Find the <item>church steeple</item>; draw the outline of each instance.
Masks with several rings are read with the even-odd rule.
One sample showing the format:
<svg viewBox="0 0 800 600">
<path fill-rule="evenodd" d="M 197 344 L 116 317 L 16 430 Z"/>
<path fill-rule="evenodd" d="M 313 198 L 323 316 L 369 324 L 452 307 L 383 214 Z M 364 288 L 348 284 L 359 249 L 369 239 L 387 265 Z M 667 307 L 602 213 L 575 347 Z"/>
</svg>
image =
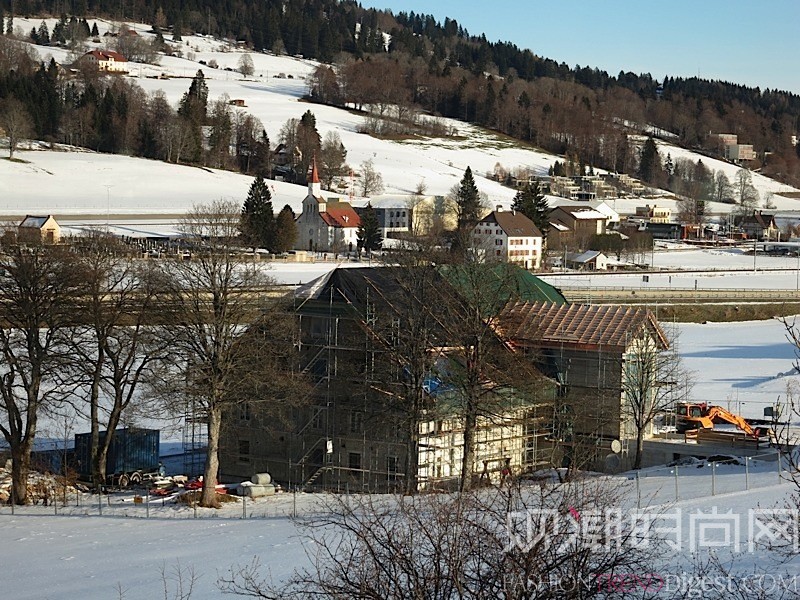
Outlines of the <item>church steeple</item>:
<svg viewBox="0 0 800 600">
<path fill-rule="evenodd" d="M 317 198 L 321 196 L 321 188 L 319 176 L 317 167 L 316 162 L 316 156 L 312 157 L 312 162 L 311 173 L 309 179 L 308 187 L 309 195 L 313 196 Z"/>
</svg>

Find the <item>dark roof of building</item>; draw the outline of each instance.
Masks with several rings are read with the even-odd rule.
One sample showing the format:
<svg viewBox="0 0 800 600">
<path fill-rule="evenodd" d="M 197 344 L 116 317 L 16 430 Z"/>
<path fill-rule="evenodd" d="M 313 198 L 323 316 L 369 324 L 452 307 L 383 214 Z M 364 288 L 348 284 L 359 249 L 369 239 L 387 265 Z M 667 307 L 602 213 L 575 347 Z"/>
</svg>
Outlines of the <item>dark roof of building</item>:
<svg viewBox="0 0 800 600">
<path fill-rule="evenodd" d="M 646 330 L 659 347 L 665 350 L 669 345 L 667 338 L 651 311 L 643 308 L 605 305 L 562 305 L 538 302 L 510 302 L 500 314 L 499 329 L 502 335 L 517 345 L 542 347 L 565 346 L 588 348 L 626 348 L 642 330 Z"/>
<path fill-rule="evenodd" d="M 362 306 L 366 304 L 368 297 L 374 302 L 381 298 L 388 302 L 397 301 L 403 294 L 403 287 L 399 279 L 412 276 L 403 273 L 411 268 L 383 266 L 379 267 L 347 268 L 339 267 L 295 290 L 295 297 L 301 304 L 310 303 L 304 311 L 318 311 L 321 302 L 326 304 L 339 303 Z M 486 298 L 492 298 L 498 310 L 512 299 L 532 302 L 539 301 L 554 303 L 567 303 L 558 290 L 536 277 L 528 271 L 517 266 L 503 263 L 482 265 L 483 273 L 474 272 L 480 279 L 482 292 Z M 452 266 L 415 267 L 417 278 L 421 277 L 420 273 L 430 273 L 431 281 L 446 285 L 463 295 L 476 286 L 470 285 L 469 278 L 472 273 L 466 273 L 463 268 Z"/>
<path fill-rule="evenodd" d="M 335 202 L 328 202 L 326 205 L 326 211 L 319 214 L 328 226 L 345 228 L 348 227 L 358 227 L 360 224 L 360 219 L 358 215 L 350 204 L 346 202 Z M 317 201 L 325 201 L 319 199 Z"/>
<path fill-rule="evenodd" d="M 602 253 L 598 251 L 589 250 L 582 253 L 566 253 L 566 259 L 568 262 L 579 263 L 587 263 L 598 258 Z"/>
<path fill-rule="evenodd" d="M 541 233 L 532 220 L 520 212 L 512 210 L 513 211 L 493 211 L 481 219 L 481 223 L 490 222 L 494 222 L 510 237 L 542 237 Z"/>
<path fill-rule="evenodd" d="M 774 216 L 769 214 L 764 214 L 759 211 L 751 215 L 744 216 L 741 221 L 741 226 L 753 225 L 757 225 L 765 230 L 775 226 Z"/>
<path fill-rule="evenodd" d="M 50 217 L 51 216 L 39 216 L 27 215 L 19 225 L 19 227 L 30 228 L 34 228 L 41 229 L 45 224 Z"/>
</svg>

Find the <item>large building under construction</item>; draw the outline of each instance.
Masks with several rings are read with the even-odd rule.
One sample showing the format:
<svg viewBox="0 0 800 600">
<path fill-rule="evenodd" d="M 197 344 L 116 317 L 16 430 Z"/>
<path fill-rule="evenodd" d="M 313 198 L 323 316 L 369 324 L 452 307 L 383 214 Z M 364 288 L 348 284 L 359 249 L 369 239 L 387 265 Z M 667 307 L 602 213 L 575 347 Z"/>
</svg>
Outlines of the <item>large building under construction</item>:
<svg viewBox="0 0 800 600">
<path fill-rule="evenodd" d="M 542 321 L 570 308 L 559 292 L 525 270 L 505 265 L 485 266 L 478 283 L 457 268 L 421 267 L 412 271 L 391 267 L 337 269 L 295 291 L 294 302 L 302 371 L 311 379 L 312 389 L 303 408 L 295 410 L 288 422 L 273 422 L 244 406 L 227 420 L 220 455 L 223 477 L 242 479 L 259 472 L 270 472 L 279 483 L 310 488 L 381 491 L 453 487 L 463 472 L 465 412 L 457 380 L 469 366 L 469 354 L 458 350 L 462 335 L 450 325 L 465 302 L 482 306 L 487 333 L 483 352 L 514 357 L 507 369 L 500 386 L 497 377 L 485 374 L 479 388 L 486 404 L 475 413 L 472 476 L 477 481 L 499 481 L 503 474 L 532 472 L 543 467 L 566 465 L 575 455 L 574 447 L 587 438 L 595 468 L 625 432 L 620 411 L 622 361 L 627 350 L 623 342 L 642 327 L 658 336 L 660 331 L 646 309 L 619 309 L 611 315 L 598 306 L 562 315 L 561 328 L 568 332 L 559 342 L 556 330 L 550 331 L 544 347 L 538 342 Z M 597 393 L 590 396 L 594 407 L 616 405 L 616 411 L 601 410 L 578 421 L 562 411 L 578 380 L 591 387 L 596 374 L 581 371 L 602 364 L 616 366 L 606 379 L 596 379 Z M 592 338 L 574 340 L 579 323 L 593 321 L 588 314 L 595 313 Z M 612 325 L 619 344 L 606 344 L 601 324 Z M 436 291 L 428 301 L 420 297 L 426 289 Z M 480 289 L 481 299 L 469 298 L 471 289 Z M 592 354 L 592 360 L 579 360 L 576 353 Z M 424 334 L 414 328 L 427 318 Z"/>
</svg>

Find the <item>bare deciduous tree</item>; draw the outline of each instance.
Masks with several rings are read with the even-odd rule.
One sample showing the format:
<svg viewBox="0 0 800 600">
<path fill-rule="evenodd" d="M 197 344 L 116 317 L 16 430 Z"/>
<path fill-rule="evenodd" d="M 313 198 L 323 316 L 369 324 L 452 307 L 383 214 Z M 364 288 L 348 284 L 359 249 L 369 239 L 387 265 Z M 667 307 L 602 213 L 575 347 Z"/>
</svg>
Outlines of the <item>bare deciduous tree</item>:
<svg viewBox="0 0 800 600">
<path fill-rule="evenodd" d="M 622 365 L 622 390 L 623 394 L 621 416 L 623 423 L 632 428 L 635 436 L 635 444 L 633 469 L 641 468 L 644 440 L 655 419 L 678 401 L 687 398 L 690 392 L 689 375 L 674 347 L 675 341 L 666 339 L 655 341 L 648 332 L 642 331 L 630 344 L 631 350 L 626 356 Z"/>
<path fill-rule="evenodd" d="M 15 98 L 11 97 L 0 104 L 0 126 L 4 130 L 9 140 L 9 159 L 13 158 L 16 148 L 21 140 L 29 136 L 33 131 L 33 126 L 29 115 L 23 104 Z"/>
<path fill-rule="evenodd" d="M 254 66 L 252 58 L 249 53 L 245 53 L 239 58 L 237 69 L 243 76 L 248 77 L 254 75 Z"/>
<path fill-rule="evenodd" d="M 76 374 L 78 386 L 85 390 L 85 399 L 89 407 L 91 442 L 91 470 L 93 482 L 98 487 L 105 483 L 108 452 L 112 445 L 115 430 L 136 405 L 142 383 L 147 383 L 152 372 L 169 354 L 169 341 L 155 334 L 154 318 L 164 285 L 160 272 L 153 263 L 136 259 L 130 249 L 111 236 L 99 235 L 87 239 L 77 245 L 78 253 L 75 259 L 83 281 L 84 314 L 87 324 L 79 328 L 69 341 L 72 369 Z M 101 428 L 108 432 L 100 437 Z"/>
<path fill-rule="evenodd" d="M 294 384 L 288 382 L 284 387 L 277 365 L 281 360 L 273 347 L 285 349 L 285 344 L 278 344 L 277 334 L 270 338 L 270 331 L 279 331 L 275 326 L 264 328 L 261 335 L 247 335 L 249 325 L 260 321 L 266 302 L 264 293 L 272 282 L 258 265 L 250 260 L 238 245 L 240 209 L 234 202 L 216 201 L 206 205 L 196 206 L 181 223 L 184 239 L 193 249 L 190 261 L 179 257 L 166 263 L 166 273 L 170 281 L 169 299 L 173 309 L 165 335 L 171 335 L 174 350 L 181 356 L 187 372 L 183 391 L 207 420 L 208 443 L 201 501 L 202 506 L 217 506 L 215 491 L 219 465 L 219 441 L 225 411 L 242 403 L 277 399 L 282 402 L 290 395 L 285 391 Z"/>
<path fill-rule="evenodd" d="M 331 189 L 335 178 L 340 177 L 346 174 L 348 169 L 346 162 L 347 152 L 338 133 L 339 132 L 331 131 L 325 135 L 320 151 L 320 170 L 322 182 L 326 189 Z"/>
<path fill-rule="evenodd" d="M 585 480 L 568 484 L 525 488 L 506 487 L 461 495 L 428 495 L 409 498 L 331 495 L 315 518 L 298 520 L 308 542 L 311 568 L 299 568 L 284 582 L 275 582 L 263 574 L 257 557 L 249 564 L 234 566 L 216 582 L 223 593 L 266 599 L 312 597 L 393 600 L 420 598 L 435 600 L 463 599 L 606 598 L 619 594 L 611 578 L 620 573 L 652 573 L 660 541 L 658 531 L 648 522 L 639 526 L 630 519 L 593 530 L 580 527 L 582 515 L 600 515 L 611 522 L 615 511 L 609 499 L 619 495 L 605 483 Z M 654 579 L 651 593 L 659 587 Z"/>
<path fill-rule="evenodd" d="M 363 196 L 368 197 L 382 193 L 384 189 L 383 179 L 380 173 L 376 171 L 372 160 L 371 159 L 361 163 L 361 173 L 360 188 Z"/>
<path fill-rule="evenodd" d="M 24 505 L 28 498 L 27 483 L 31 454 L 41 411 L 60 399 L 63 390 L 52 384 L 63 363 L 63 337 L 74 320 L 75 301 L 80 283 L 67 251 L 60 247 L 14 248 L 0 258 L 0 302 L 3 322 L 0 328 L 0 354 L 3 360 L 0 369 L 0 431 L 9 447 L 12 459 L 12 486 L 14 502 Z"/>
</svg>

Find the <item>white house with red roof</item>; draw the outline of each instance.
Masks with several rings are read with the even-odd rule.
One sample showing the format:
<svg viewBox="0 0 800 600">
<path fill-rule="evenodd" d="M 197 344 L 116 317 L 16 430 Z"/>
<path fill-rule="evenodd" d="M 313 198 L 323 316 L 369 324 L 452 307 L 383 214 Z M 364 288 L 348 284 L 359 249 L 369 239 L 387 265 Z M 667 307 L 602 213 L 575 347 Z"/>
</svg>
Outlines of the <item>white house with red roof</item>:
<svg viewBox="0 0 800 600">
<path fill-rule="evenodd" d="M 114 72 L 128 72 L 128 62 L 124 55 L 117 52 L 108 50 L 93 50 L 83 55 L 82 61 L 95 65 L 99 71 Z"/>
<path fill-rule="evenodd" d="M 298 235 L 295 249 L 317 252 L 330 252 L 339 253 L 355 251 L 357 247 L 357 231 L 361 221 L 350 203 L 334 197 L 326 198 L 322 196 L 319 177 L 315 161 L 314 160 L 308 187 L 308 194 L 303 201 L 302 212 L 296 220 Z"/>
</svg>

